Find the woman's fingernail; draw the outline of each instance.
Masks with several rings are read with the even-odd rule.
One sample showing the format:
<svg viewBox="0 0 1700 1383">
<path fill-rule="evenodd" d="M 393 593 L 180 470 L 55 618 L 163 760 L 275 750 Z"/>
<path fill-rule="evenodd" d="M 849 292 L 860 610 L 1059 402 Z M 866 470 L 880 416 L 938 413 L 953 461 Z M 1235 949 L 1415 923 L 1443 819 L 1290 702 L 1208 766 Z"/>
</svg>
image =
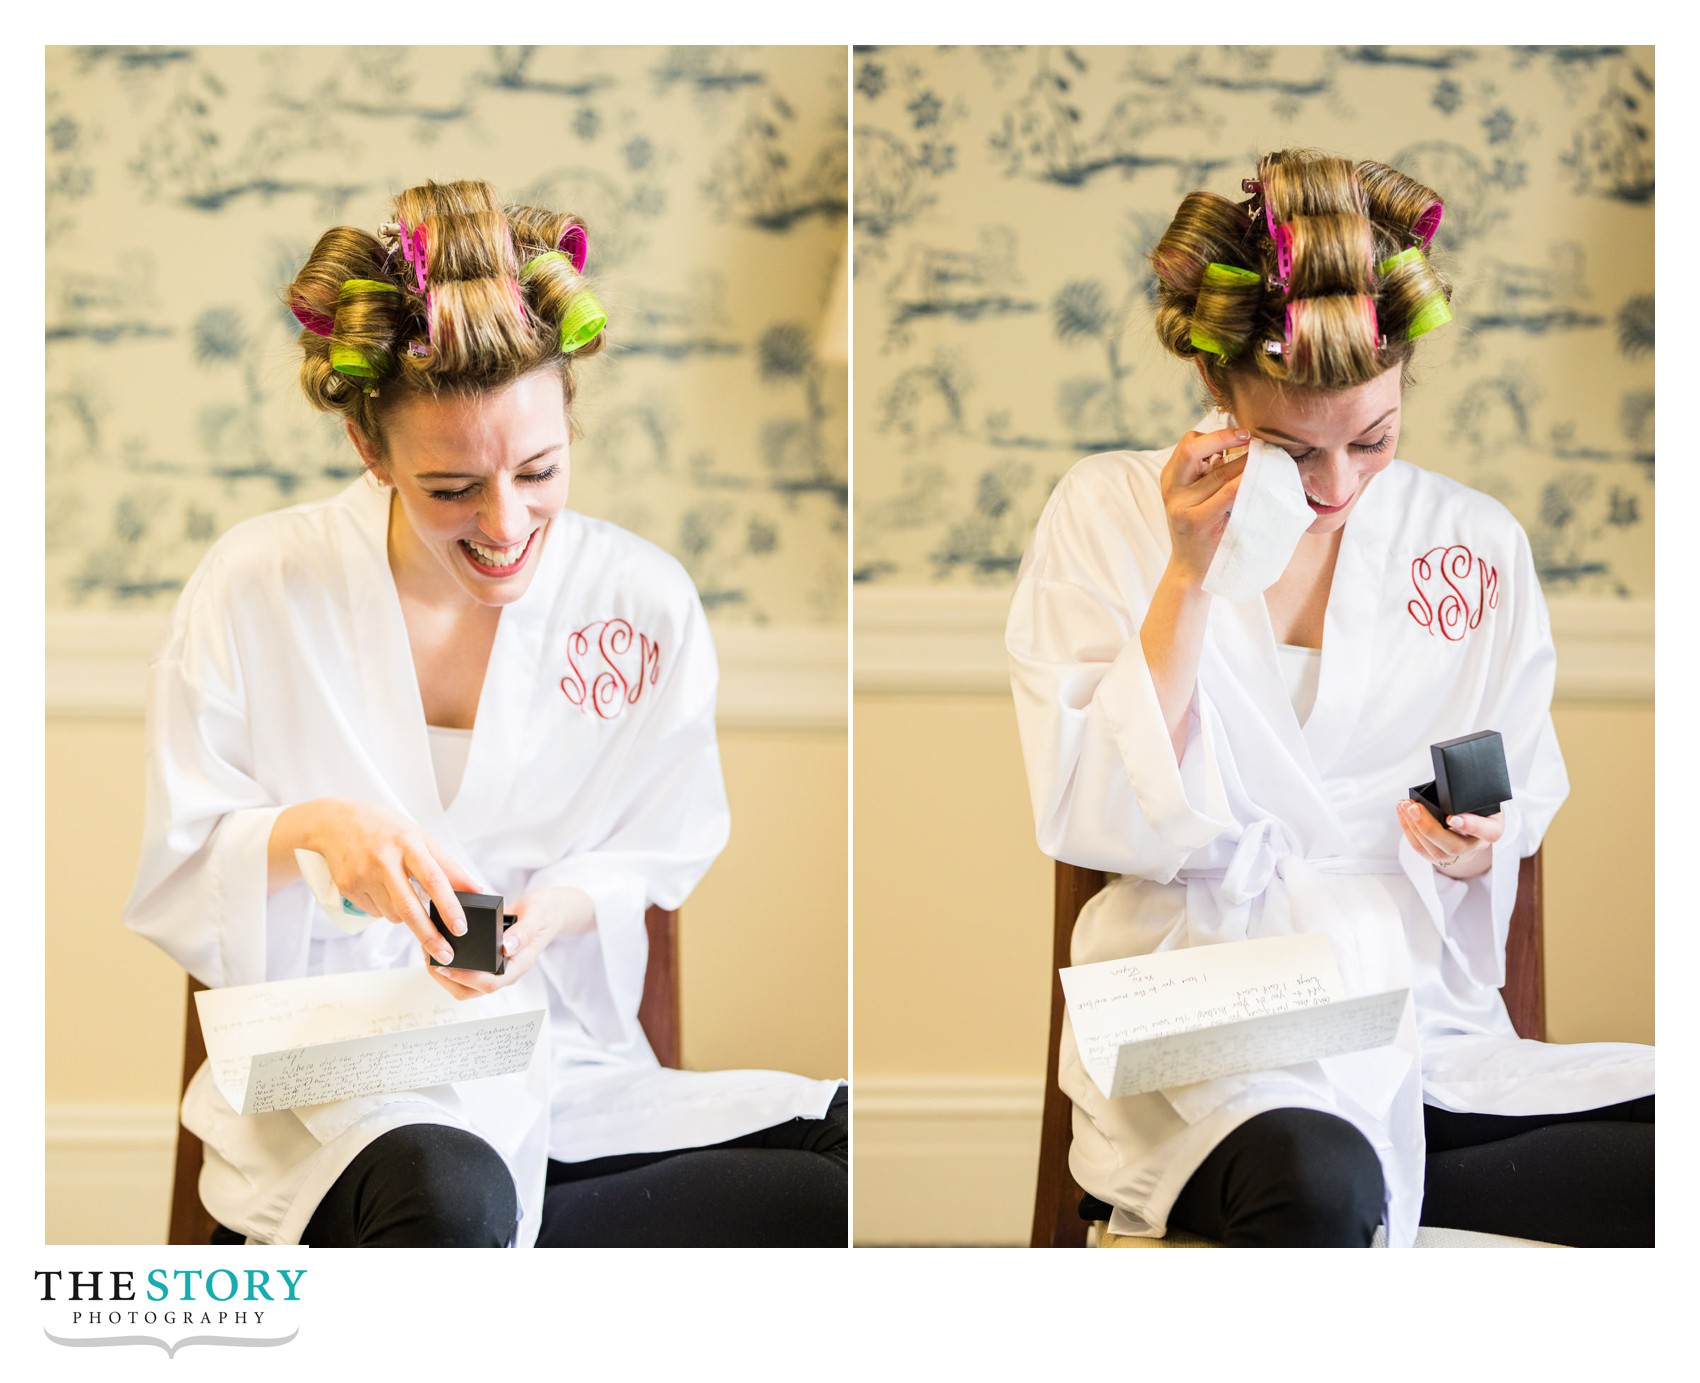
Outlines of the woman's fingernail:
<svg viewBox="0 0 1700 1383">
<path fill-rule="evenodd" d="M 1249 431 L 1243 430 L 1237 430 L 1235 436 L 1241 441 L 1249 441 L 1250 437 Z"/>
<path fill-rule="evenodd" d="M 445 965 L 451 965 L 454 959 L 454 954 L 452 950 L 446 949 L 439 949 L 434 954 L 439 963 Z"/>
</svg>

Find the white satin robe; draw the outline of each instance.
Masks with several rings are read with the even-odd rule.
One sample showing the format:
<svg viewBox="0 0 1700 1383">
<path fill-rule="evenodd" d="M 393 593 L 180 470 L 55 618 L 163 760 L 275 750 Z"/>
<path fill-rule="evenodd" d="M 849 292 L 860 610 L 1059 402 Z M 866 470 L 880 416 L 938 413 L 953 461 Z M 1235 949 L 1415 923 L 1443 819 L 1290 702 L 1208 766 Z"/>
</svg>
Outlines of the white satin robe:
<svg viewBox="0 0 1700 1383">
<path fill-rule="evenodd" d="M 231 1110 L 202 1067 L 183 1099 L 183 1122 L 206 1143 L 201 1198 L 220 1222 L 260 1242 L 296 1243 L 318 1201 L 359 1150 L 386 1130 L 414 1121 L 460 1125 L 486 1138 L 506 1159 L 523 1207 L 518 1244 L 536 1240 L 547 1161 L 710 1144 L 790 1119 L 823 1115 L 837 1083 L 772 1072 L 680 1072 L 659 1067 L 636 1019 L 647 958 L 646 906 L 678 906 L 725 844 L 730 830 L 713 726 L 718 664 L 691 580 L 674 559 L 623 529 L 567 511 L 551 521 L 530 589 L 500 615 L 462 784 L 446 808 L 439 795 L 409 641 L 386 555 L 390 493 L 362 478 L 336 497 L 247 520 L 215 543 L 181 594 L 166 649 L 150 667 L 144 843 L 125 921 L 211 987 L 424 963 L 419 944 L 405 928 L 379 921 L 350 936 L 324 915 L 301 882 L 267 896 L 267 837 L 284 805 L 329 795 L 376 803 L 408 816 L 509 904 L 534 889 L 573 884 L 595 901 L 595 931 L 557 940 L 523 981 L 467 1003 L 467 1014 L 544 1006 L 549 1015 L 529 1069 L 510 1076 L 247 1117 Z"/>
<path fill-rule="evenodd" d="M 1014 697 L 1040 847 L 1057 859 L 1118 874 L 1083 910 L 1071 941 L 1074 964 L 1302 929 L 1332 935 L 1349 996 L 1409 985 L 1414 997 L 1392 1047 L 1107 1101 L 1082 1069 L 1071 1033 L 1063 1040 L 1058 1079 L 1075 1104 L 1071 1168 L 1081 1186 L 1115 1206 L 1114 1232 L 1160 1237 L 1177 1194 L 1208 1152 L 1241 1121 L 1278 1106 L 1312 1107 L 1348 1118 L 1374 1145 L 1386 1175 L 1388 1243 L 1410 1245 L 1420 1218 L 1424 1147 L 1421 1105 L 1502 1114 L 1577 1111 L 1652 1093 L 1652 1048 L 1622 1043 L 1555 1045 L 1517 1039 L 1498 993 L 1520 859 L 1534 852 L 1569 786 L 1549 715 L 1556 657 L 1526 535 L 1498 501 L 1398 460 L 1370 482 L 1345 525 L 1326 615 L 1316 705 L 1301 726 L 1283 683 L 1265 601 L 1212 601 L 1182 762 L 1176 761 L 1138 634 L 1171 547 L 1159 486 L 1166 454 L 1121 452 L 1086 457 L 1063 478 L 1046 506 L 1020 572 L 1006 631 Z M 1440 875 L 1402 839 L 1394 803 L 1432 775 L 1429 744 L 1487 728 L 1503 734 L 1514 795 L 1487 875 L 1465 882 Z"/>
</svg>

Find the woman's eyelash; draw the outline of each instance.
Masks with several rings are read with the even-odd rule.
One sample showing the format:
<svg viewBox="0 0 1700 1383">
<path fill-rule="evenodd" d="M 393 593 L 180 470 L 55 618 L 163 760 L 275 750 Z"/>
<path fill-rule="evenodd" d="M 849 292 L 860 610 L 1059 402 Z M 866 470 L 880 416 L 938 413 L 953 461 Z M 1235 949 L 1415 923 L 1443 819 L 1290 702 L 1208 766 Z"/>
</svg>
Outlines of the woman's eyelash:
<svg viewBox="0 0 1700 1383">
<path fill-rule="evenodd" d="M 476 487 L 472 485 L 453 490 L 430 490 L 426 493 L 433 499 L 448 502 L 459 500 L 471 494 Z M 533 473 L 521 473 L 516 476 L 517 481 L 528 483 L 544 483 L 554 478 L 559 472 L 559 464 L 554 464 L 542 471 Z"/>
<path fill-rule="evenodd" d="M 1387 449 L 1392 439 L 1392 433 L 1387 433 L 1374 444 L 1352 444 L 1351 450 L 1363 453 L 1378 453 Z M 1317 449 L 1311 448 L 1302 452 L 1288 451 L 1289 455 L 1294 462 L 1301 462 L 1314 458 L 1318 453 Z"/>
</svg>

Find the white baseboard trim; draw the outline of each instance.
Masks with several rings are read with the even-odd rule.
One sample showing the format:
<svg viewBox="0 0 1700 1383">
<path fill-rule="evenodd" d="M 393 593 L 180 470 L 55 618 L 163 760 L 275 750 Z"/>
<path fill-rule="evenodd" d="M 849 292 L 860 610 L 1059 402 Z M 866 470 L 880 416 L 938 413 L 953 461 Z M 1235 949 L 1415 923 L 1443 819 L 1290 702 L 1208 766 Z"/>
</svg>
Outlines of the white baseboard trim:
<svg viewBox="0 0 1700 1383">
<path fill-rule="evenodd" d="M 714 633 L 721 666 L 718 722 L 724 729 L 843 729 L 848 723 L 848 632 L 840 627 L 794 626 L 729 626 Z M 139 718 L 145 711 L 147 661 L 165 644 L 170 616 L 163 612 L 52 612 L 46 618 L 46 714 L 51 718 L 88 719 Z"/>
<path fill-rule="evenodd" d="M 858 588 L 855 593 L 854 683 L 858 693 L 953 693 L 1009 695 L 1009 670 L 1002 637 L 1011 595 L 1004 589 Z M 1652 703 L 1654 692 L 1654 608 L 1652 602 L 1557 597 L 1548 603 L 1558 655 L 1556 703 Z"/>
<path fill-rule="evenodd" d="M 46 1244 L 164 1244 L 167 1235 L 177 1122 L 175 1107 L 49 1103 L 45 1112 Z"/>
<path fill-rule="evenodd" d="M 1026 1244 L 1029 1239 L 1042 1101 L 1038 1079 L 943 1077 L 858 1077 L 853 1099 L 855 1242 L 862 1244 Z M 170 1107 L 56 1103 L 46 1107 L 46 1243 L 163 1243 L 166 1236 L 176 1135 L 176 1110 Z"/>
<path fill-rule="evenodd" d="M 879 1077 L 857 1076 L 852 1099 L 853 1141 L 854 1243 L 861 1245 L 901 1244 L 1024 1245 L 1029 1243 L 1043 1094 L 1039 1079 L 951 1077 Z"/>
</svg>

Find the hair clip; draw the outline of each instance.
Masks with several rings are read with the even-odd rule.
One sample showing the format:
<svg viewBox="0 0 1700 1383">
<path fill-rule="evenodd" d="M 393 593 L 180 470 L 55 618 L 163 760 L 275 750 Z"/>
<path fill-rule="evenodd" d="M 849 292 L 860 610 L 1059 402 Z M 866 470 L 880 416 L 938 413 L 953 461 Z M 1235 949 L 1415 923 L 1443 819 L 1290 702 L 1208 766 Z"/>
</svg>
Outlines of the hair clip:
<svg viewBox="0 0 1700 1383">
<path fill-rule="evenodd" d="M 1244 178 L 1241 184 L 1242 191 L 1249 194 L 1257 194 L 1262 192 L 1262 184 L 1260 180 L 1256 178 Z"/>
<path fill-rule="evenodd" d="M 426 292 L 427 254 L 427 243 L 426 228 L 422 225 L 410 230 L 404 223 L 397 226 L 397 246 L 404 260 L 413 268 L 415 290 L 421 293 Z"/>
<path fill-rule="evenodd" d="M 422 358 L 430 356 L 430 346 L 423 340 L 415 338 L 408 340 L 406 350 L 409 357 Z"/>
<path fill-rule="evenodd" d="M 1281 340 L 1267 339 L 1262 343 L 1262 348 L 1265 354 L 1276 356 L 1284 355 L 1284 344 Z"/>
</svg>

